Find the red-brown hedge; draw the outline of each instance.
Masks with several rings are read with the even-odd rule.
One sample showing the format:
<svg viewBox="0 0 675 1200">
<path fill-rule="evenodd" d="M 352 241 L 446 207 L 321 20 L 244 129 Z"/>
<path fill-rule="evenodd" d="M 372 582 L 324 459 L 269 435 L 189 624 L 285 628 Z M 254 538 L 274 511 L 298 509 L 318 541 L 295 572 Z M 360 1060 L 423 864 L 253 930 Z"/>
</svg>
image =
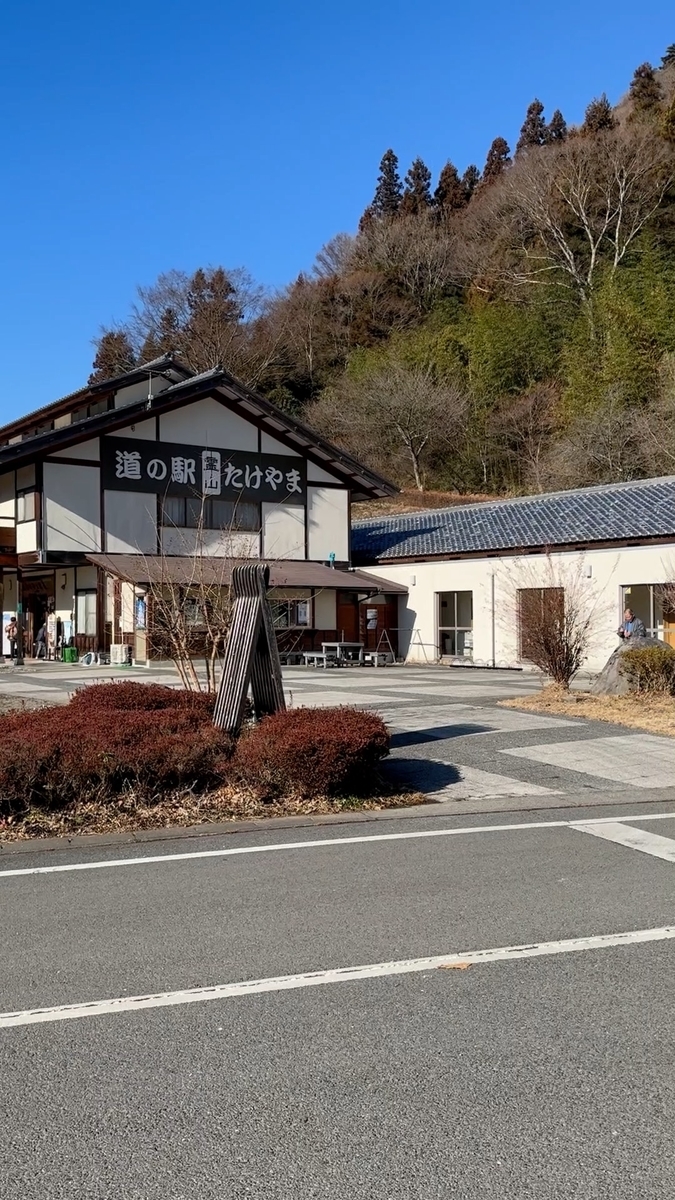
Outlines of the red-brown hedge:
<svg viewBox="0 0 675 1200">
<path fill-rule="evenodd" d="M 239 740 L 233 760 L 234 771 L 241 781 L 253 787 L 262 797 L 271 799 L 291 793 L 307 797 L 365 792 L 376 783 L 376 766 L 389 751 L 389 735 L 382 719 L 375 714 L 344 707 L 319 709 L 302 708 L 276 714 L 265 719 Z"/>
<path fill-rule="evenodd" d="M 232 745 L 211 723 L 213 698 L 131 682 L 118 685 L 92 685 L 76 695 L 69 705 L 0 718 L 0 815 L 21 811 L 30 806 L 54 808 L 78 801 L 98 800 L 107 801 L 130 789 L 148 801 L 168 790 L 187 787 L 200 791 L 220 785 L 226 776 Z"/>
</svg>

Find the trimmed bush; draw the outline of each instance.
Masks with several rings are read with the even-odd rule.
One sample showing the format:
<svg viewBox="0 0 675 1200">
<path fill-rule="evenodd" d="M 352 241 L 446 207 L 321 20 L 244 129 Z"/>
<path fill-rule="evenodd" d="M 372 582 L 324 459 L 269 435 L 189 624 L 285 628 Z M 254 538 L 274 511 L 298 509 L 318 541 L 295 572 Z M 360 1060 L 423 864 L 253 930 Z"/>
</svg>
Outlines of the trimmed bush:
<svg viewBox="0 0 675 1200">
<path fill-rule="evenodd" d="M 620 657 L 620 671 L 626 676 L 632 689 L 636 692 L 675 695 L 675 650 L 666 645 L 658 646 L 637 647 L 626 651 Z"/>
<path fill-rule="evenodd" d="M 120 685 L 93 685 L 82 690 L 67 707 L 52 708 L 0 718 L 0 734 L 3 750 L 0 760 L 0 816 L 22 811 L 29 807 L 56 808 L 79 801 L 113 801 L 123 793 L 131 791 L 146 802 L 152 802 L 168 791 L 189 788 L 198 792 L 223 784 L 233 747 L 227 738 L 210 723 L 214 698 L 131 682 Z"/>
<path fill-rule="evenodd" d="M 389 753 L 389 734 L 381 718 L 372 713 L 342 707 L 320 709 L 302 708 L 276 714 L 264 719 L 259 725 L 243 735 L 238 743 L 232 765 L 236 776 L 254 789 L 262 797 L 270 800 L 292 793 L 305 798 L 326 795 L 361 793 L 374 788 L 378 763 Z"/>
</svg>

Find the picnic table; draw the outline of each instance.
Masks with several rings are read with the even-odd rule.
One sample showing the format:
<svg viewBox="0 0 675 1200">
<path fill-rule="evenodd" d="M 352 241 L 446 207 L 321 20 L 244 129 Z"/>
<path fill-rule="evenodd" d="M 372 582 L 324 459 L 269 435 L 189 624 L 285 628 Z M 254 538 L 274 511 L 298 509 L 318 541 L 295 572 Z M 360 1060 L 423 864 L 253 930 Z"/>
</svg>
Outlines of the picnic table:
<svg viewBox="0 0 675 1200">
<path fill-rule="evenodd" d="M 336 642 L 323 642 L 321 650 L 314 650 L 302 652 L 305 666 L 323 667 L 334 666 L 338 667 L 353 664 L 363 665 L 364 659 L 364 644 L 360 642 L 334 641 Z"/>
</svg>

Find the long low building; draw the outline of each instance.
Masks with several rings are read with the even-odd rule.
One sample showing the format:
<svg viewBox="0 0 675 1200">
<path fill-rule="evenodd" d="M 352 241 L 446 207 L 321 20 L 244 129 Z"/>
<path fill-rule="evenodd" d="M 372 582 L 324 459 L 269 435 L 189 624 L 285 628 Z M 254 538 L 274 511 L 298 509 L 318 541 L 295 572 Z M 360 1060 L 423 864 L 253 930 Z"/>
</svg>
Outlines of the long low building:
<svg viewBox="0 0 675 1200">
<path fill-rule="evenodd" d="M 616 633 L 625 607 L 629 605 L 649 633 L 675 645 L 675 554 L 675 476 L 526 497 L 455 506 L 451 508 L 356 521 L 352 533 L 353 560 L 383 581 L 383 588 L 396 583 L 407 591 L 399 600 L 398 641 L 400 652 L 410 662 L 446 661 L 487 666 L 527 666 L 528 618 L 533 604 L 525 602 L 553 588 L 589 622 L 590 638 L 587 668 L 599 670 L 618 643 Z"/>
<path fill-rule="evenodd" d="M 396 491 L 394 486 L 219 368 L 197 375 L 171 354 L 113 379 L 90 385 L 0 429 L 0 566 L 3 600 L 3 653 L 11 653 L 9 630 L 17 615 L 24 631 L 25 654 L 35 653 L 38 630 L 47 626 L 50 653 L 72 645 L 80 652 L 108 652 L 113 645 L 128 646 L 135 661 L 144 662 L 153 654 L 151 589 L 166 583 L 180 604 L 194 604 L 195 558 L 207 564 L 211 578 L 227 586 L 235 562 L 255 557 L 270 563 L 274 617 L 283 649 L 296 652 L 319 646 L 323 640 L 362 641 L 373 648 L 397 635 L 399 584 L 381 588 L 380 580 L 351 568 L 350 517 L 352 500 L 382 498 Z"/>
</svg>

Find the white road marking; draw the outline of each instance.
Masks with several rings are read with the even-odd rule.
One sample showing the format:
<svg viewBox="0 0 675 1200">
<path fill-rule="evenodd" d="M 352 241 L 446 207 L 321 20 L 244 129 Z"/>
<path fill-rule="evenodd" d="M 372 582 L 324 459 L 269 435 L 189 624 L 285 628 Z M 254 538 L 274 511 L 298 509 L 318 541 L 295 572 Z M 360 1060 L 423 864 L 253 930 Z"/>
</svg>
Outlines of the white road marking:
<svg viewBox="0 0 675 1200">
<path fill-rule="evenodd" d="M 4 1028 L 172 1006 L 340 983 L 418 973 L 459 964 L 474 965 L 649 943 L 675 938 L 675 926 L 663 927 L 524 945 L 504 947 L 351 967 L 337 968 L 299 974 L 160 993 L 125 997 L 4 1013 L 0 1015 L 0 1028 Z"/>
<path fill-rule="evenodd" d="M 579 825 L 592 825 L 616 821 L 616 817 L 599 817 L 580 821 L 558 820 L 460 827 L 448 829 L 416 830 L 398 833 L 315 839 L 305 841 L 226 848 L 204 851 L 196 851 L 117 859 L 90 861 L 5 870 L 0 872 L 0 878 L 4 878 L 145 865 L 151 864 L 227 857 L 283 851 L 313 849 L 358 844 L 459 836 L 488 833 L 557 828 L 574 828 Z M 675 819 L 675 811 L 666 813 L 629 815 L 619 818 L 623 822 Z"/>
<path fill-rule="evenodd" d="M 574 828 L 582 832 L 617 843 L 623 846 L 646 853 L 670 862 L 675 862 L 675 840 L 642 830 L 626 826 L 616 821 L 609 821 L 602 824 L 594 825 L 583 823 L 574 824 Z"/>
</svg>

